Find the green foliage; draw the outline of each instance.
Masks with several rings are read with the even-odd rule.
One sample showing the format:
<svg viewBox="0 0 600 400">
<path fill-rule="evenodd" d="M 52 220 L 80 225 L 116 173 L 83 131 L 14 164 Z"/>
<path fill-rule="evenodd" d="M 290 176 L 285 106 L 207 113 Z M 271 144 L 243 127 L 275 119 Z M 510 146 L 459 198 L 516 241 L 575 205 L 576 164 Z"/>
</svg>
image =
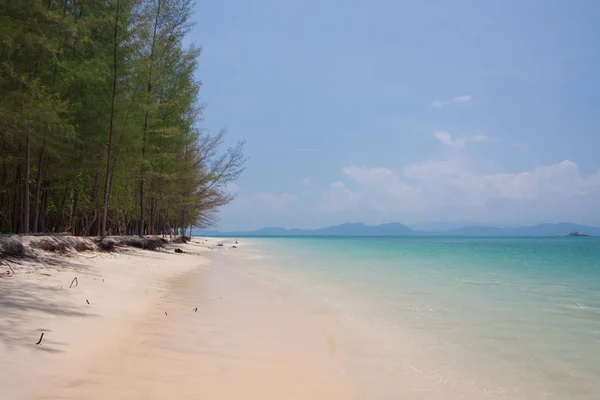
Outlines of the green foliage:
<svg viewBox="0 0 600 400">
<path fill-rule="evenodd" d="M 184 38 L 191 28 L 192 2 L 188 0 L 0 0 L 0 232 L 69 231 L 76 235 L 101 234 L 105 185 L 107 179 L 107 234 L 163 233 L 169 230 L 214 223 L 216 209 L 233 199 L 223 188 L 227 182 L 236 179 L 243 170 L 242 143 L 220 155 L 217 150 L 222 144 L 223 132 L 212 137 L 197 128 L 204 110 L 198 99 L 200 84 L 194 77 L 200 52 L 196 46 L 184 47 Z M 109 137 L 112 132 L 109 161 Z M 28 209 L 31 218 L 23 217 Z"/>
</svg>

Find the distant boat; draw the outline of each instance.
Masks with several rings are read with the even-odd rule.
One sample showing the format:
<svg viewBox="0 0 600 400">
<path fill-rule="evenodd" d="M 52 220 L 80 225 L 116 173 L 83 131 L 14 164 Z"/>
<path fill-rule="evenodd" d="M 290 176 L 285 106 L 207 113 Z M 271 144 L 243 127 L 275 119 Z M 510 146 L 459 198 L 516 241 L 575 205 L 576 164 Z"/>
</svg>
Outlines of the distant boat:
<svg viewBox="0 0 600 400">
<path fill-rule="evenodd" d="M 591 236 L 586 234 L 585 233 L 573 231 L 574 232 L 570 232 L 567 236 L 574 236 L 578 237 Z"/>
</svg>

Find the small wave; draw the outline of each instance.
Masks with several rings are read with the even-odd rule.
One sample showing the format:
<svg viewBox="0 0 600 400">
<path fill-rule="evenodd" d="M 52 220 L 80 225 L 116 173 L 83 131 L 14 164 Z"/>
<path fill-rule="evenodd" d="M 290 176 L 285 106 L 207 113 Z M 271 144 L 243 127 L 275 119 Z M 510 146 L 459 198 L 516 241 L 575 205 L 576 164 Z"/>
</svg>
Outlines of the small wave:
<svg viewBox="0 0 600 400">
<path fill-rule="evenodd" d="M 454 280 L 461 284 L 473 285 L 486 286 L 497 286 L 505 284 L 505 282 L 501 281 L 493 280 L 489 280 L 481 279 L 483 280 L 473 279 L 462 279 L 458 278 Z"/>
<path fill-rule="evenodd" d="M 564 308 L 570 309 L 581 310 L 596 312 L 600 313 L 600 308 L 598 307 L 590 306 L 580 303 L 576 303 L 578 304 L 566 304 L 558 305 Z"/>
<path fill-rule="evenodd" d="M 600 307 L 592 305 L 585 304 L 580 302 L 565 302 L 557 301 L 550 299 L 550 300 L 557 309 L 567 310 L 571 310 L 574 312 L 583 312 L 596 314 L 600 314 Z"/>
</svg>

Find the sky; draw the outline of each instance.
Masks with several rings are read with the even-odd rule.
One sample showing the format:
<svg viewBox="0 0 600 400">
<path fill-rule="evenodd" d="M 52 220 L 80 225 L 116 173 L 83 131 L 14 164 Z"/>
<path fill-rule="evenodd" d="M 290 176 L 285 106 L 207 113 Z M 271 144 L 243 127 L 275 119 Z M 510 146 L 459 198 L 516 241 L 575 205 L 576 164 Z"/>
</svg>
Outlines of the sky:
<svg viewBox="0 0 600 400">
<path fill-rule="evenodd" d="M 213 133 L 226 126 L 228 145 L 246 139 L 247 168 L 241 178 L 227 187 L 238 198 L 221 210 L 218 230 L 256 229 L 261 227 L 316 228 L 346 222 L 382 223 L 401 222 L 413 227 L 477 223 L 510 226 L 550 222 L 574 222 L 600 226 L 600 73 L 600 1 L 594 0 L 413 0 L 297 0 L 198 0 L 190 40 L 203 47 L 197 75 L 202 82 L 201 99 L 207 105 L 201 126 Z"/>
</svg>

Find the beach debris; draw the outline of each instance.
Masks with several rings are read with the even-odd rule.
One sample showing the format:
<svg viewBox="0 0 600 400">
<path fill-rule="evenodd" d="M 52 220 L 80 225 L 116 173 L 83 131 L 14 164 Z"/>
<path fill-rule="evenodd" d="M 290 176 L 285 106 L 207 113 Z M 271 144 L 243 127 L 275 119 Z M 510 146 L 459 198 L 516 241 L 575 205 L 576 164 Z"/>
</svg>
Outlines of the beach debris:
<svg viewBox="0 0 600 400">
<path fill-rule="evenodd" d="M 186 236 L 180 236 L 176 238 L 171 242 L 174 243 L 182 243 L 184 244 L 191 241 L 191 238 Z"/>
<path fill-rule="evenodd" d="M 236 248 L 238 247 L 234 245 L 233 247 L 232 245 L 232 248 Z"/>
<path fill-rule="evenodd" d="M 87 304 L 89 305 L 90 303 L 88 299 L 86 299 Z"/>
<path fill-rule="evenodd" d="M 218 247 L 222 247 L 223 245 L 223 243 L 218 243 L 217 245 Z"/>
<path fill-rule="evenodd" d="M 104 284 L 104 279 L 102 281 Z"/>
<path fill-rule="evenodd" d="M 106 252 L 111 252 L 115 250 L 116 240 L 115 240 L 111 238 L 104 238 L 99 241 L 98 244 L 99 249 Z"/>
<path fill-rule="evenodd" d="M 165 312 L 165 316 L 168 316 L 167 312 Z"/>
<path fill-rule="evenodd" d="M 183 253 L 183 250 L 179 249 L 181 248 L 177 248 L 173 251 L 176 253 Z"/>
<path fill-rule="evenodd" d="M 198 308 L 197 307 L 192 311 L 197 312 Z"/>
<path fill-rule="evenodd" d="M 77 284 L 74 286 L 78 286 L 78 280 L 76 276 L 72 281 L 69 287 L 70 288 L 72 288 L 74 282 L 75 283 Z"/>
<path fill-rule="evenodd" d="M 37 341 L 36 345 L 40 345 L 44 336 L 44 332 L 42 332 L 38 342 Z"/>
</svg>

